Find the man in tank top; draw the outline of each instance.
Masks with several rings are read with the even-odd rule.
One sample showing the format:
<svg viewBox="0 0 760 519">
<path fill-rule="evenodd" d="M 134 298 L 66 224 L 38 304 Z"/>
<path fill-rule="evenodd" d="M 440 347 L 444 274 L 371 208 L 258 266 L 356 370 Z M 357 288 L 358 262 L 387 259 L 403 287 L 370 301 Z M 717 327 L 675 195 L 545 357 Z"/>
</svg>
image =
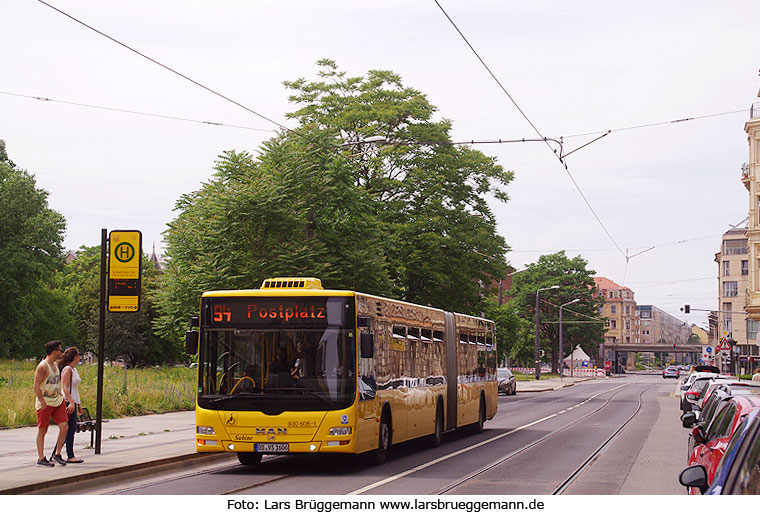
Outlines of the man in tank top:
<svg viewBox="0 0 760 519">
<path fill-rule="evenodd" d="M 67 465 L 61 456 L 61 449 L 64 443 L 68 428 L 68 418 L 61 389 L 61 381 L 60 372 L 55 362 L 63 356 L 61 340 L 49 341 L 45 346 L 46 357 L 40 362 L 35 371 L 34 386 L 34 392 L 36 396 L 35 406 L 37 415 L 37 425 L 38 429 L 36 441 L 38 453 L 37 466 L 54 467 L 53 461 L 63 466 Z M 49 462 L 44 456 L 44 442 L 51 417 L 59 428 L 59 432 L 55 451 Z"/>
</svg>

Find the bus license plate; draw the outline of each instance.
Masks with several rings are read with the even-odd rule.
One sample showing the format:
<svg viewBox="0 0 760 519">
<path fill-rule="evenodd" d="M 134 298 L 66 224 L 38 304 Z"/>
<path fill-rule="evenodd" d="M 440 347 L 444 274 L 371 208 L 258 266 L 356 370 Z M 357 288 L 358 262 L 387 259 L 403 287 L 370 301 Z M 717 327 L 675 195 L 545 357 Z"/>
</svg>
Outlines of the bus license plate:
<svg viewBox="0 0 760 519">
<path fill-rule="evenodd" d="M 254 447 L 255 452 L 270 453 L 285 453 L 289 452 L 289 443 L 256 443 Z"/>
</svg>

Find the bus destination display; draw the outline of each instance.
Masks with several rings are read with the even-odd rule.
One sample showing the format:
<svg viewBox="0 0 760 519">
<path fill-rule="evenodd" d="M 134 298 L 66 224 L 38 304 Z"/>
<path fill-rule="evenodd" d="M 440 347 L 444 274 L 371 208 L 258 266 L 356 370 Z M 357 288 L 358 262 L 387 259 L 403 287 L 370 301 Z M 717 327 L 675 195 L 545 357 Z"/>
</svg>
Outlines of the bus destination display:
<svg viewBox="0 0 760 519">
<path fill-rule="evenodd" d="M 217 327 L 236 326 L 261 326 L 266 327 L 279 326 L 312 327 L 323 328 L 327 326 L 343 326 L 353 321 L 349 318 L 353 315 L 353 299 L 342 297 L 302 297 L 296 298 L 284 297 L 244 298 L 207 298 L 203 300 L 203 318 L 206 326 Z"/>
</svg>

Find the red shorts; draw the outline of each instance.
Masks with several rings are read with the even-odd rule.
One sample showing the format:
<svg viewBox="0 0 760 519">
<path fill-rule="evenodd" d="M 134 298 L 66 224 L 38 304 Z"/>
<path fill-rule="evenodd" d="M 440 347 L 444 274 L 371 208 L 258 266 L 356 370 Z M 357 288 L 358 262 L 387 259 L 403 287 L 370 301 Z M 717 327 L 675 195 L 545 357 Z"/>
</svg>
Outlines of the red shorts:
<svg viewBox="0 0 760 519">
<path fill-rule="evenodd" d="M 68 422 L 68 417 L 66 411 L 66 404 L 64 400 L 58 407 L 53 407 L 48 405 L 43 409 L 36 411 L 37 415 L 37 427 L 46 429 L 49 425 L 51 417 L 56 424 L 60 424 L 64 422 Z"/>
</svg>

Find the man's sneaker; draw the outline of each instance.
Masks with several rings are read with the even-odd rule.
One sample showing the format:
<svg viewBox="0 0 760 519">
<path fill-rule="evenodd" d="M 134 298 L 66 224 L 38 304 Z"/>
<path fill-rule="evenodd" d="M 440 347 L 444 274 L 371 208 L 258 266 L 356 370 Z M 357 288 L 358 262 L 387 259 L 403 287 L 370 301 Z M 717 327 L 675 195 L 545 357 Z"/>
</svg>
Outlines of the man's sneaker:
<svg viewBox="0 0 760 519">
<path fill-rule="evenodd" d="M 64 460 L 60 454 L 53 454 L 55 455 L 51 456 L 51 460 L 57 463 L 62 466 L 66 466 L 66 461 Z"/>
<path fill-rule="evenodd" d="M 55 465 L 46 458 L 44 457 L 40 460 L 38 460 L 36 465 L 39 467 L 52 467 Z"/>
</svg>

